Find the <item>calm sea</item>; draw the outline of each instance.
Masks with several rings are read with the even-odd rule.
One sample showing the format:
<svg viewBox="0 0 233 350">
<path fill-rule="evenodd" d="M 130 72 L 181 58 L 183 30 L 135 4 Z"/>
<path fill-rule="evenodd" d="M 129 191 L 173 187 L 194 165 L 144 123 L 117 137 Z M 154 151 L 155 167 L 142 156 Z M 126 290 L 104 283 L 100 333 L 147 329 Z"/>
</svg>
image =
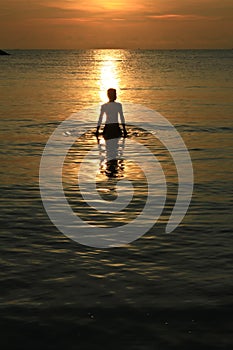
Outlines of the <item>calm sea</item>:
<svg viewBox="0 0 233 350">
<path fill-rule="evenodd" d="M 92 349 L 92 344 L 98 348 L 126 349 L 208 349 L 230 349 L 233 345 L 232 331 L 233 289 L 232 185 L 233 77 L 233 50 L 177 50 L 165 51 L 143 50 L 98 50 L 58 51 L 35 50 L 31 51 L 11 50 L 11 56 L 0 56 L 1 174 L 1 314 L 4 349 L 18 349 L 33 348 L 56 349 L 60 346 L 72 349 Z M 192 158 L 195 179 L 193 197 L 188 211 L 180 226 L 171 234 L 164 234 L 165 227 L 174 204 L 177 192 L 177 173 L 167 150 L 152 137 L 129 126 L 130 137 L 137 135 L 143 139 L 145 145 L 158 155 L 168 181 L 168 195 L 164 210 L 158 223 L 143 237 L 125 247 L 109 249 L 90 248 L 74 242 L 61 233 L 50 221 L 42 205 L 39 188 L 39 166 L 43 150 L 50 135 L 60 123 L 72 114 L 93 105 L 98 106 L 106 100 L 106 89 L 110 87 L 118 89 L 118 99 L 125 107 L 127 120 L 127 104 L 132 103 L 158 111 L 174 125 L 184 140 Z M 66 194 L 74 210 L 85 216 L 83 200 L 77 192 L 76 173 L 81 157 L 96 140 L 90 132 L 71 149 L 63 170 Z M 123 223 L 141 209 L 147 193 L 139 176 L 139 198 L 123 218 L 115 216 L 114 220 Z M 125 172 L 133 179 L 138 169 L 126 165 Z M 86 216 L 99 223 L 101 216 L 86 211 Z M 101 186 L 107 191 L 107 177 L 103 174 Z M 92 114 L 93 129 L 98 116 L 96 109 L 96 116 Z M 105 216 L 102 223 L 112 221 Z"/>
</svg>

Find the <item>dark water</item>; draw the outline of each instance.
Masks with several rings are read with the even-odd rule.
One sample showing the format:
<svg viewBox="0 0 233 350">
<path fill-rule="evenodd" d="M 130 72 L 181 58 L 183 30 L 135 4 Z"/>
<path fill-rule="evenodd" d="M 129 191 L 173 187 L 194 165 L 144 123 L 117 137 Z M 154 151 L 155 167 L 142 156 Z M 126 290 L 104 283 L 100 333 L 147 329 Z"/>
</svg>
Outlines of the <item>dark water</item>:
<svg viewBox="0 0 233 350">
<path fill-rule="evenodd" d="M 12 56 L 0 58 L 1 121 L 1 271 L 1 337 L 4 349 L 16 349 L 35 348 L 55 349 L 62 347 L 86 349 L 107 347 L 114 349 L 197 349 L 231 349 L 233 344 L 232 333 L 233 290 L 232 271 L 232 94 L 232 51 L 160 51 L 91 50 L 87 51 L 12 51 Z M 119 100 L 143 105 L 158 110 L 175 126 L 182 136 L 190 152 L 193 164 L 195 181 L 192 201 L 187 214 L 178 228 L 170 235 L 164 234 L 165 226 L 174 203 L 177 191 L 177 178 L 175 168 L 166 150 L 152 139 L 146 138 L 146 145 L 159 154 L 168 182 L 168 196 L 163 213 L 158 223 L 142 238 L 122 248 L 98 249 L 82 246 L 63 235 L 50 221 L 43 207 L 40 196 L 38 179 L 41 154 L 49 136 L 59 123 L 72 113 L 103 100 L 105 91 L 113 83 L 118 89 Z M 64 169 L 64 184 L 70 201 L 74 200 L 73 168 L 77 167 L 77 155 L 96 139 L 90 134 L 82 145 L 71 156 Z"/>
</svg>

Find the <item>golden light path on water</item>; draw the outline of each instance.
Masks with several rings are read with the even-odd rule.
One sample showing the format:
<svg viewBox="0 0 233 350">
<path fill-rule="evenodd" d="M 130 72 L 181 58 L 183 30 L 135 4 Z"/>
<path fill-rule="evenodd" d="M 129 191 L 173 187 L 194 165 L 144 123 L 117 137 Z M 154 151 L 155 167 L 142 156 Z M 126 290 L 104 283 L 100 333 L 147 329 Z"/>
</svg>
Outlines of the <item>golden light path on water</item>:
<svg viewBox="0 0 233 350">
<path fill-rule="evenodd" d="M 114 88 L 118 91 L 120 88 L 120 77 L 117 70 L 117 63 L 116 65 L 117 58 L 107 53 L 105 57 L 103 53 L 103 60 L 102 65 L 100 68 L 100 78 L 99 85 L 100 89 L 99 93 L 101 102 L 106 102 L 107 97 L 106 96 L 106 91 L 110 88 Z"/>
<path fill-rule="evenodd" d="M 95 72 L 97 80 L 96 79 L 97 96 L 92 96 L 98 100 L 100 105 L 108 101 L 107 92 L 108 88 L 113 88 L 117 89 L 118 101 L 121 94 L 120 87 L 121 81 L 120 74 L 121 70 L 119 66 L 120 66 L 121 61 L 124 56 L 120 50 L 115 51 L 109 50 L 102 50 L 95 53 L 94 59 L 98 62 Z M 97 145 L 97 141 L 95 137 L 88 137 L 86 138 L 84 147 L 80 142 L 79 145 L 80 150 L 76 149 L 71 149 L 69 153 L 70 160 L 75 159 L 74 163 L 72 162 L 65 162 L 65 167 L 63 170 L 63 179 L 66 183 L 73 184 L 77 183 L 77 176 L 79 165 L 81 164 L 83 156 L 83 152 L 85 152 L 85 147 L 90 146 L 88 147 L 93 147 Z M 97 159 L 89 160 L 90 164 L 90 173 L 93 168 L 93 163 L 95 163 Z M 98 144 L 104 147 L 104 140 L 101 137 Z M 96 111 L 96 125 L 98 118 L 100 109 Z M 97 154 L 97 158 L 99 162 L 99 154 Z M 105 121 L 105 117 L 103 121 Z M 84 149 L 82 153 L 83 147 Z"/>
</svg>

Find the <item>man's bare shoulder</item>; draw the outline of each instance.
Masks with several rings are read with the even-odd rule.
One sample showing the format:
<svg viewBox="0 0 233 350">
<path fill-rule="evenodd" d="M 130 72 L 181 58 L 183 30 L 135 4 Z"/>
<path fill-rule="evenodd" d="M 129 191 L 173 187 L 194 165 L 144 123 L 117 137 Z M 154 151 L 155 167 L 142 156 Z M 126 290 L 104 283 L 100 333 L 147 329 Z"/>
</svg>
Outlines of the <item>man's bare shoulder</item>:
<svg viewBox="0 0 233 350">
<path fill-rule="evenodd" d="M 117 109 L 122 109 L 122 104 L 119 102 L 115 102 L 115 105 Z"/>
<path fill-rule="evenodd" d="M 102 103 L 101 108 L 105 108 L 109 106 L 122 107 L 122 104 L 119 102 L 110 103 L 112 102 L 107 102 L 103 104 Z"/>
</svg>

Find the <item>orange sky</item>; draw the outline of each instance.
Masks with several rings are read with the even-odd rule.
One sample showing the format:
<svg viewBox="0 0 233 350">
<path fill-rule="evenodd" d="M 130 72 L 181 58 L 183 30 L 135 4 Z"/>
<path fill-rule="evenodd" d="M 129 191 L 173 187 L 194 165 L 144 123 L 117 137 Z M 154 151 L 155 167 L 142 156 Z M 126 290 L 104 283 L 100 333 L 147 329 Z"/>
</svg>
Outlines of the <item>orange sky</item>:
<svg viewBox="0 0 233 350">
<path fill-rule="evenodd" d="M 176 48 L 233 48 L 233 0 L 116 0 L 110 1 L 99 0 L 0 0 L 0 48 L 6 49 L 15 48 L 63 48 L 67 49 L 72 48 L 76 49 L 81 48 L 159 48 L 163 49 Z"/>
</svg>

